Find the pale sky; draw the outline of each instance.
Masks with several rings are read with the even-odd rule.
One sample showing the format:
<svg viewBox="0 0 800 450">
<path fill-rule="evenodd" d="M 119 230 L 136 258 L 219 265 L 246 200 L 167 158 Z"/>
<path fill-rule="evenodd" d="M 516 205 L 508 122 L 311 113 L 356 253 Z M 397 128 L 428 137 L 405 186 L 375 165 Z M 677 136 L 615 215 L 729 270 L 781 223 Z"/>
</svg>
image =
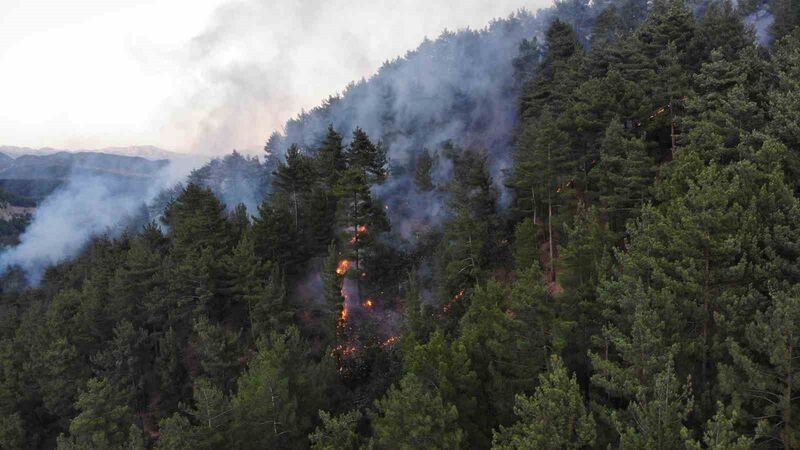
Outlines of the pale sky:
<svg viewBox="0 0 800 450">
<path fill-rule="evenodd" d="M 547 6 L 549 0 L 105 0 L 0 0 L 0 145 L 69 148 L 99 148 L 111 146 L 154 145 L 177 151 L 228 152 L 232 149 L 260 148 L 267 137 L 303 108 L 309 109 L 331 94 L 342 90 L 349 81 L 372 75 L 382 63 L 416 47 L 424 37 L 436 38 L 443 29 L 482 28 L 494 17 L 504 17 L 522 7 L 532 10 Z"/>
</svg>

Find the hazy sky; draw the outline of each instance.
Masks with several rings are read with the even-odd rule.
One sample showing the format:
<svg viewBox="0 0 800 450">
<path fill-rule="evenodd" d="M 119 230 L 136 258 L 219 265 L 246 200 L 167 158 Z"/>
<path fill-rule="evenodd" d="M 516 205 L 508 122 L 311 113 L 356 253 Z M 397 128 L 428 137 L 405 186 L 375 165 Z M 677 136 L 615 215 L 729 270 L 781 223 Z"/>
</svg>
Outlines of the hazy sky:
<svg viewBox="0 0 800 450">
<path fill-rule="evenodd" d="M 416 47 L 425 36 L 435 38 L 444 28 L 482 27 L 493 18 L 506 16 L 518 8 L 536 9 L 550 4 L 550 0 L 58 0 L 0 0 L 0 145 L 82 148 L 151 144 L 178 151 L 226 152 L 232 149 L 260 148 L 270 133 L 303 108 L 309 109 L 353 80 L 373 74 L 383 62 Z"/>
</svg>

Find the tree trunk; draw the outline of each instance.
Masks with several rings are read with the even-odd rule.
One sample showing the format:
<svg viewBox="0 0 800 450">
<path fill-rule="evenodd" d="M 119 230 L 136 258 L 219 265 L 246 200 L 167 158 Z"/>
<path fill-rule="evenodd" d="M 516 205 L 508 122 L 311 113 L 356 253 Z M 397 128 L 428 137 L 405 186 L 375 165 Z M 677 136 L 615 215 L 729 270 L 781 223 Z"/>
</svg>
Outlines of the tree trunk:
<svg viewBox="0 0 800 450">
<path fill-rule="evenodd" d="M 704 312 L 703 331 L 702 330 L 703 338 L 701 380 L 700 379 L 701 386 L 705 386 L 707 378 L 707 373 L 709 346 L 709 336 L 711 316 L 710 295 L 710 253 L 707 247 L 704 252 L 705 265 L 704 276 L 704 303 L 703 308 Z"/>
<path fill-rule="evenodd" d="M 551 281 L 556 282 L 556 276 L 554 266 L 554 254 L 553 243 L 552 220 L 552 207 L 551 194 L 548 189 L 548 222 L 549 244 L 550 269 L 551 273 Z"/>
<path fill-rule="evenodd" d="M 789 333 L 787 362 L 788 362 L 784 379 L 784 408 L 782 412 L 783 425 L 782 436 L 784 447 L 787 450 L 795 448 L 792 433 L 792 394 L 793 376 L 792 372 L 793 350 L 792 335 L 793 333 L 790 329 Z"/>
<path fill-rule="evenodd" d="M 556 277 L 554 267 L 554 251 L 553 244 L 552 221 L 552 190 L 553 188 L 551 175 L 548 178 L 548 223 L 549 245 L 550 266 L 551 276 L 551 281 L 556 282 Z M 548 169 L 552 172 L 551 148 L 548 146 L 547 154 L 548 164 Z"/>
</svg>

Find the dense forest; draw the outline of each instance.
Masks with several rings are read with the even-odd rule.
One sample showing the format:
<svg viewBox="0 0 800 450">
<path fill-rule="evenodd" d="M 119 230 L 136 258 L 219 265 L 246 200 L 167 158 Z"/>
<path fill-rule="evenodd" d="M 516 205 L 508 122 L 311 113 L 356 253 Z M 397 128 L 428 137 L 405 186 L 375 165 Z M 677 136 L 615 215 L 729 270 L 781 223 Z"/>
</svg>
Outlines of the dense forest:
<svg viewBox="0 0 800 450">
<path fill-rule="evenodd" d="M 534 16 L 522 15 L 505 22 L 514 37 L 525 29 L 532 33 L 514 44 L 514 60 L 494 77 L 512 107 L 476 102 L 454 90 L 439 118 L 462 117 L 458 127 L 436 131 L 436 120 L 394 117 L 408 105 L 319 123 L 343 99 L 332 99 L 321 109 L 301 116 L 267 141 L 265 162 L 235 153 L 195 171 L 185 183 L 161 194 L 151 208 L 156 219 L 128 233 L 96 237 L 76 259 L 50 267 L 38 285 L 27 285 L 23 271 L 11 268 L 0 280 L 0 448 L 118 449 L 273 448 L 356 449 L 496 448 L 745 449 L 800 449 L 800 27 L 800 1 L 776 0 L 765 6 L 774 13 L 767 42 L 760 43 L 746 20 L 762 3 L 615 0 L 593 3 L 574 0 Z M 444 34 L 443 43 L 464 39 L 473 50 L 480 33 Z M 386 88 L 383 100 L 396 106 L 403 92 Z M 493 120 L 513 116 L 500 137 Z M 410 140 L 414 127 L 426 127 L 424 138 Z M 385 70 L 403 72 L 402 60 Z"/>
</svg>

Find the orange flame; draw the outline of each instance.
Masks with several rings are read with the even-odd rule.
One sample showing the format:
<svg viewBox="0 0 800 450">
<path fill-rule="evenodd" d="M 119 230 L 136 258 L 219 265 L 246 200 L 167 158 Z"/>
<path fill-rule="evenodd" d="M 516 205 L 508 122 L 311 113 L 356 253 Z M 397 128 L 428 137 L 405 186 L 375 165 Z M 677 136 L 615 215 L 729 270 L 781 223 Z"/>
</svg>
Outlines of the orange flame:
<svg viewBox="0 0 800 450">
<path fill-rule="evenodd" d="M 448 302 L 443 306 L 443 310 L 444 312 L 448 312 L 451 308 L 454 303 L 460 300 L 464 297 L 465 293 L 465 289 L 461 289 L 452 299 L 452 300 Z"/>
<path fill-rule="evenodd" d="M 364 225 L 360 225 L 356 227 L 356 231 L 350 241 L 351 244 L 355 244 L 359 238 L 366 234 L 367 232 L 367 227 Z"/>
<path fill-rule="evenodd" d="M 391 336 L 385 341 L 381 344 L 381 347 L 385 348 L 386 347 L 394 345 L 398 340 L 399 339 L 398 336 Z"/>
<path fill-rule="evenodd" d="M 352 263 L 348 260 L 346 259 L 342 259 L 338 264 L 336 271 L 337 274 L 341 276 L 345 274 L 349 268 L 351 264 Z"/>
</svg>

